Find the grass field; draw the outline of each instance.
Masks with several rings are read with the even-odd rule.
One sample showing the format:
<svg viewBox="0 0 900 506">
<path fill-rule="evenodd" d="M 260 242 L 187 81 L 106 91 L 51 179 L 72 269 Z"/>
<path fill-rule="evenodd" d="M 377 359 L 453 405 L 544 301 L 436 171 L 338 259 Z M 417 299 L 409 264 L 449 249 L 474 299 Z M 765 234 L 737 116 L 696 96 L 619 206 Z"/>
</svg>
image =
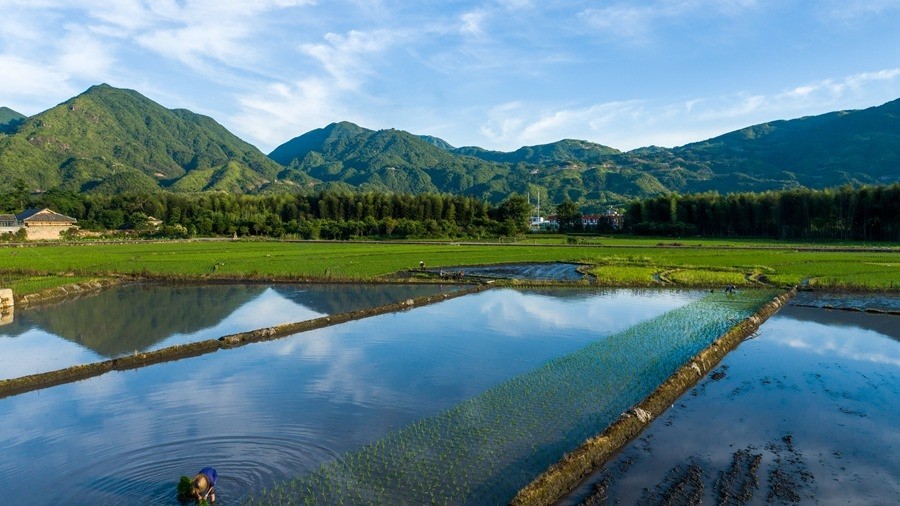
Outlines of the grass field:
<svg viewBox="0 0 900 506">
<path fill-rule="evenodd" d="M 93 243 L 0 248 L 0 286 L 11 286 L 21 294 L 73 281 L 71 275 L 81 279 L 121 274 L 201 278 L 315 279 L 319 280 L 368 281 L 418 267 L 420 260 L 430 267 L 507 263 L 564 261 L 588 263 L 600 283 L 612 286 L 654 286 L 662 284 L 697 287 L 720 286 L 730 283 L 743 286 L 767 283 L 778 285 L 808 284 L 814 287 L 842 289 L 900 290 L 900 247 L 851 250 L 845 244 L 833 245 L 747 241 L 682 241 L 683 246 L 673 246 L 671 241 L 655 239 L 591 238 L 590 242 L 570 246 L 560 237 L 514 243 L 434 243 L 223 241 L 145 242 L 110 244 Z"/>
</svg>

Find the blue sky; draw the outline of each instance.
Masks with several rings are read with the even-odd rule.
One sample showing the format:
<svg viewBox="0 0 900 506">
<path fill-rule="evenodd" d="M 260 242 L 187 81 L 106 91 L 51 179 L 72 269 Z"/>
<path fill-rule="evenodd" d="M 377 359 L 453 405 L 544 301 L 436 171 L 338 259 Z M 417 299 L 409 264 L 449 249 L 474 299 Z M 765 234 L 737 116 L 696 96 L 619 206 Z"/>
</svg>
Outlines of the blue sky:
<svg viewBox="0 0 900 506">
<path fill-rule="evenodd" d="M 168 108 L 184 108 L 213 117 L 235 134 L 266 152 L 298 135 L 343 119 L 371 129 L 391 128 L 438 136 L 455 146 L 473 145 L 506 151 L 567 138 L 583 139 L 626 150 L 649 145 L 676 146 L 765 121 L 875 106 L 900 97 L 900 0 L 565 0 L 554 2 L 523 0 L 467 1 L 321 0 L 0 0 L 0 103 L 28 115 L 41 112 L 101 82 L 138 91 Z"/>
</svg>

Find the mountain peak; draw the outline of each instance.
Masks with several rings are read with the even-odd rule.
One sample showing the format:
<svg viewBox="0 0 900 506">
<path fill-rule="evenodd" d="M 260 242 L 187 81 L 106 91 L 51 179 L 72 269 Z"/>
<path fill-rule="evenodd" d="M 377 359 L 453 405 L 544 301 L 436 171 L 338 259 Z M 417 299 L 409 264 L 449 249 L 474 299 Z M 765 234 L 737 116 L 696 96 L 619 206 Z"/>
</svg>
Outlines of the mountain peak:
<svg viewBox="0 0 900 506">
<path fill-rule="evenodd" d="M 24 115 L 4 106 L 0 108 L 0 133 L 10 133 L 14 131 L 16 127 L 22 123 L 27 117 Z"/>
<path fill-rule="evenodd" d="M 321 151 L 322 147 L 327 144 L 339 143 L 358 136 L 370 134 L 374 132 L 347 121 L 332 123 L 323 128 L 313 130 L 292 139 L 279 146 L 268 155 L 271 159 L 285 166 L 290 165 L 294 160 L 304 158 L 310 151 Z"/>
<path fill-rule="evenodd" d="M 60 187 L 75 191 L 100 191 L 119 192 L 128 187 L 133 191 L 164 188 L 187 191 L 217 190 L 238 191 L 254 191 L 278 179 L 291 178 L 290 174 L 280 175 L 282 168 L 250 145 L 236 137 L 212 119 L 182 110 L 170 110 L 133 90 L 116 88 L 104 83 L 90 87 L 85 92 L 22 122 L 11 134 L 7 143 L 0 147 L 0 171 L 12 182 L 19 179 L 36 191 Z M 306 182 L 310 178 L 298 173 L 296 182 Z"/>
</svg>

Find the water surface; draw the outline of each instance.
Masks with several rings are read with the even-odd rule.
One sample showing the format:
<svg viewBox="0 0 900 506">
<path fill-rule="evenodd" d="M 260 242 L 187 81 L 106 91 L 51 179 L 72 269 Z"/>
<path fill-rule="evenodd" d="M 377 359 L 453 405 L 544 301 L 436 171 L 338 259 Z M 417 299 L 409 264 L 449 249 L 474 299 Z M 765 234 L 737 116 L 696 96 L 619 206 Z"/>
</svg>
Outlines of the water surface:
<svg viewBox="0 0 900 506">
<path fill-rule="evenodd" d="M 757 337 L 738 346 L 710 375 L 658 419 L 636 440 L 563 504 L 574 504 L 593 492 L 593 504 L 650 504 L 671 500 L 678 504 L 720 503 L 739 504 L 900 504 L 900 341 L 900 317 L 788 306 L 762 325 Z"/>
<path fill-rule="evenodd" d="M 652 291 L 522 291 L 497 289 L 395 314 L 382 315 L 267 342 L 130 371 L 123 371 L 0 400 L 0 482 L 5 500 L 12 504 L 51 503 L 68 504 L 173 503 L 177 478 L 211 464 L 220 472 L 219 499 L 224 504 L 313 469 L 347 451 L 354 450 L 416 420 L 437 414 L 502 382 L 585 345 L 702 296 L 696 292 Z M 47 474 L 66 486 L 45 488 L 38 485 Z"/>
<path fill-rule="evenodd" d="M 348 284 L 272 285 L 249 284 L 231 285 L 187 285 L 131 284 L 56 304 L 15 311 L 13 323 L 0 327 L 0 379 L 13 378 L 170 346 L 209 339 L 284 323 L 298 322 L 327 315 L 368 308 L 456 289 L 454 285 L 352 285 Z"/>
</svg>

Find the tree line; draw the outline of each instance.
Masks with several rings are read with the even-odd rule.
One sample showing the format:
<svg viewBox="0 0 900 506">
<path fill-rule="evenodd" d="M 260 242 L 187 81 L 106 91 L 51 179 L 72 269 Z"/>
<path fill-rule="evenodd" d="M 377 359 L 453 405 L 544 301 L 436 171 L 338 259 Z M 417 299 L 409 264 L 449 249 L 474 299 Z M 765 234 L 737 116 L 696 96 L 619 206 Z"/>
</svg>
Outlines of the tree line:
<svg viewBox="0 0 900 506">
<path fill-rule="evenodd" d="M 47 207 L 77 219 L 82 230 L 127 230 L 147 236 L 174 237 L 207 236 L 257 236 L 317 239 L 390 238 L 475 238 L 519 235 L 528 231 L 530 218 L 535 211 L 524 196 L 514 194 L 498 205 L 491 205 L 475 198 L 444 194 L 406 194 L 328 190 L 312 195 L 282 194 L 250 195 L 219 192 L 195 194 L 161 192 L 145 194 L 100 195 L 57 190 L 35 195 L 18 186 L 17 190 L 0 195 L 0 213 L 16 213 L 28 208 Z M 625 227 L 619 231 L 606 226 L 582 227 L 579 207 L 569 200 L 555 206 L 560 232 L 629 233 L 640 235 L 822 239 L 900 241 L 900 183 L 887 186 L 844 187 L 822 190 L 796 189 L 758 193 L 667 195 L 630 202 L 625 211 Z"/>
<path fill-rule="evenodd" d="M 17 213 L 26 208 L 45 207 L 77 219 L 81 230 L 130 230 L 147 235 L 174 237 L 205 236 L 247 236 L 292 237 L 307 239 L 478 237 L 494 235 L 514 235 L 526 231 L 529 209 L 521 206 L 510 211 L 510 202 L 526 201 L 524 197 L 514 196 L 495 208 L 472 197 L 436 194 L 419 195 L 367 192 L 326 191 L 312 195 L 280 194 L 254 195 L 219 193 L 190 194 L 162 192 L 147 194 L 99 195 L 56 190 L 38 195 L 28 195 L 24 190 L 0 196 L 0 209 Z M 510 216 L 513 210 L 521 215 Z"/>
<path fill-rule="evenodd" d="M 839 188 L 822 190 L 798 189 L 757 193 L 669 195 L 632 202 L 626 212 L 626 226 L 632 233 L 642 235 L 657 235 L 731 237 L 741 236 L 792 239 L 823 239 L 900 241 L 900 183 L 886 186 L 868 186 L 854 187 L 847 185 Z"/>
</svg>

